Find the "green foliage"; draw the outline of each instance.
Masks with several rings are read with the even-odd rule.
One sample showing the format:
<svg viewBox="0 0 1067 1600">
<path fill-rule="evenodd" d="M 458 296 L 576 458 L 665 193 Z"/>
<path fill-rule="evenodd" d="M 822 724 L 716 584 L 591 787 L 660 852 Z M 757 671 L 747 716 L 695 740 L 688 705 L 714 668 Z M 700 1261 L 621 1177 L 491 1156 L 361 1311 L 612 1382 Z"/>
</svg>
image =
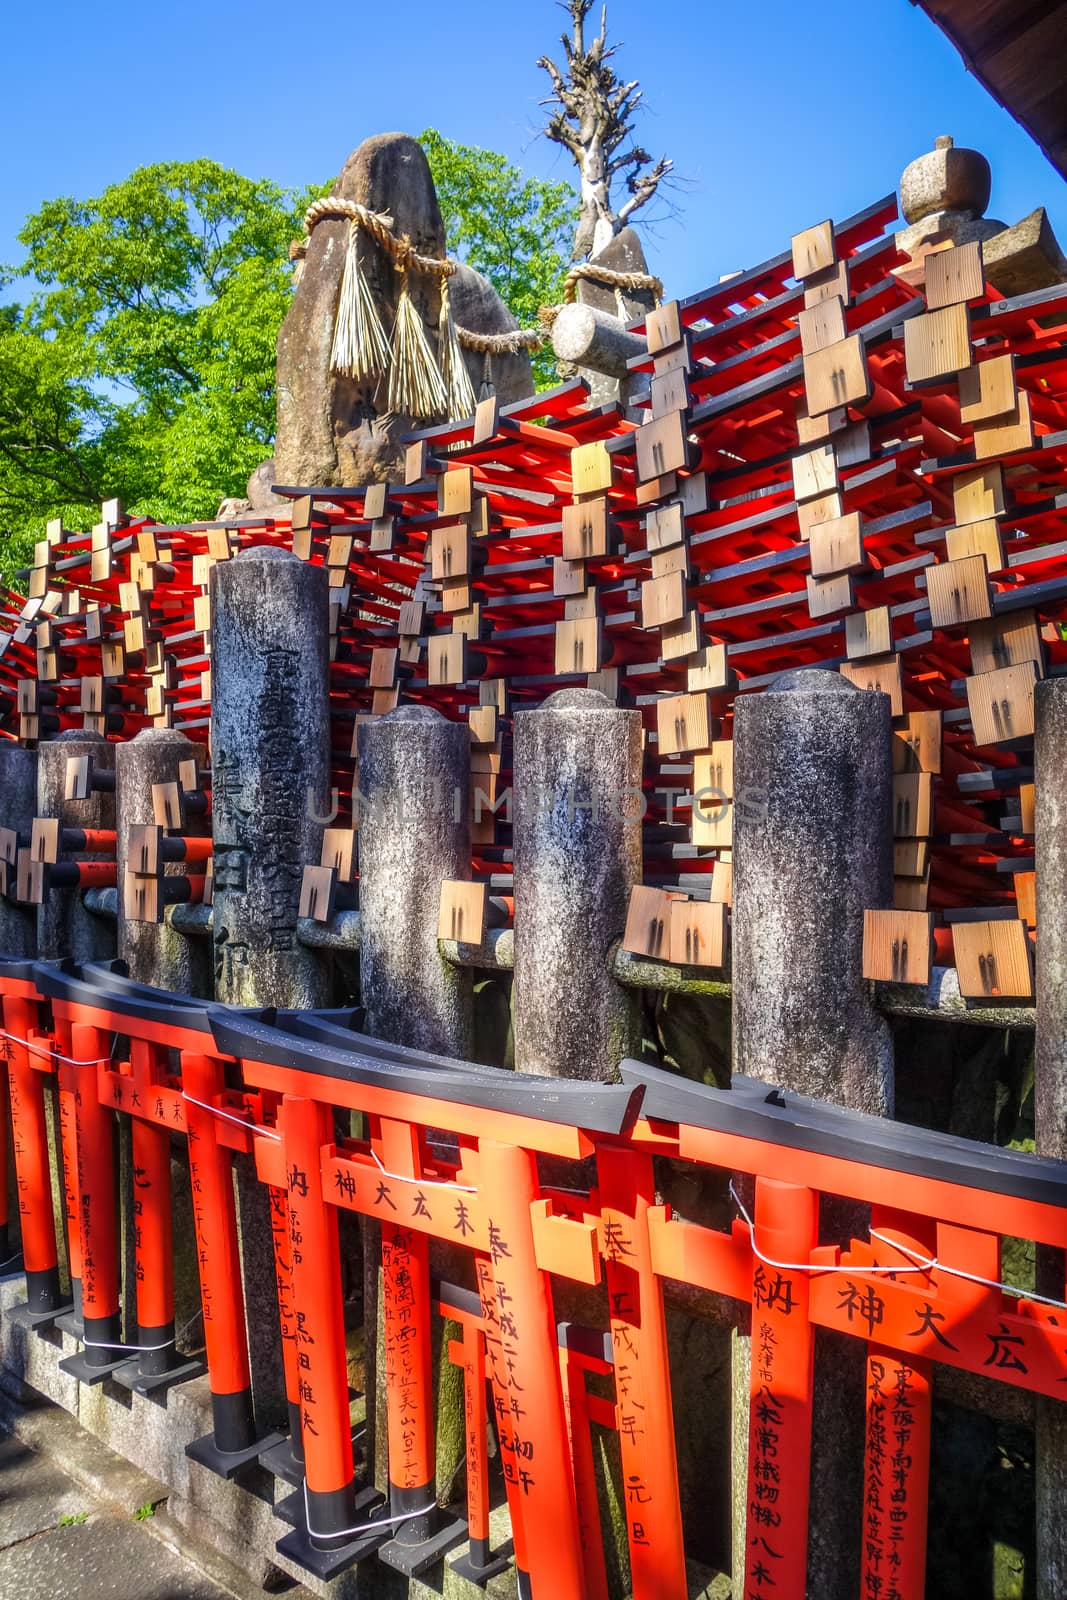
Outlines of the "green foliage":
<svg viewBox="0 0 1067 1600">
<path fill-rule="evenodd" d="M 134 1521 L 142 1522 L 153 1517 L 155 1513 L 155 1507 L 150 1501 L 140 1506 L 134 1513 Z"/>
<path fill-rule="evenodd" d="M 264 181 L 249 180 L 209 160 L 144 167 L 94 199 L 52 199 L 28 219 L 19 237 L 27 256 L 6 280 L 28 279 L 35 286 L 25 307 L 8 307 L 0 317 L 0 524 L 14 536 L 2 562 L 10 571 L 47 517 L 64 513 L 75 522 L 107 496 L 118 495 L 130 506 L 168 522 L 211 515 L 223 495 L 241 493 L 249 473 L 270 451 L 274 433 L 274 343 L 291 294 L 288 243 L 298 233 L 307 199 Z"/>
<path fill-rule="evenodd" d="M 70 1514 L 63 1514 L 59 1517 L 58 1524 L 59 1528 L 64 1528 L 81 1525 L 88 1521 L 89 1511 L 81 1511 L 81 1512 Z"/>
<path fill-rule="evenodd" d="M 272 452 L 275 418 L 275 341 L 292 292 L 288 244 L 300 231 L 305 207 L 326 185 L 297 194 L 204 160 L 144 166 L 92 199 L 51 199 L 28 219 L 20 235 L 25 261 L 0 273 L 10 299 L 25 284 L 25 303 L 0 305 L 0 574 L 7 580 L 27 560 L 49 517 L 63 516 L 71 527 L 87 527 L 104 498 L 119 496 L 130 509 L 168 523 L 210 517 L 223 496 L 242 494 L 250 472 Z M 526 179 L 499 154 L 449 142 L 430 129 L 422 137 L 436 182 L 450 248 L 489 278 L 525 328 L 535 325 L 538 306 L 559 300 L 577 205 L 570 186 Z M 536 363 L 539 383 L 555 382 L 551 355 Z"/>
<path fill-rule="evenodd" d="M 527 178 L 499 153 L 450 141 L 432 128 L 419 135 L 435 182 L 449 252 L 487 276 L 523 328 L 536 327 L 539 307 L 560 302 L 579 210 L 576 192 L 569 183 Z M 538 388 L 558 382 L 551 350 L 543 350 L 533 359 Z"/>
</svg>

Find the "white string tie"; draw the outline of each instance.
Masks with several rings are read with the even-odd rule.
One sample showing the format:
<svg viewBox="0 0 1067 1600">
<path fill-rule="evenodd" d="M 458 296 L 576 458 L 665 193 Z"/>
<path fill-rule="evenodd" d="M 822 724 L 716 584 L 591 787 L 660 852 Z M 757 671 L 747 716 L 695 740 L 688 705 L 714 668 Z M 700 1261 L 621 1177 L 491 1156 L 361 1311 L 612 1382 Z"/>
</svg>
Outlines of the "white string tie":
<svg viewBox="0 0 1067 1600">
<path fill-rule="evenodd" d="M 123 1344 L 113 1342 L 88 1340 L 83 1337 L 77 1341 L 87 1348 L 111 1349 L 133 1353 L 152 1353 L 174 1347 L 187 1331 L 202 1315 L 202 1308 L 199 1308 L 173 1336 L 170 1340 L 152 1346 Z"/>
<path fill-rule="evenodd" d="M 926 1257 L 901 1242 L 874 1228 L 869 1229 L 870 1236 L 908 1256 L 916 1265 L 906 1266 L 794 1263 L 776 1261 L 765 1254 L 756 1246 L 753 1221 L 731 1181 L 730 1192 L 748 1227 L 753 1253 L 765 1264 L 780 1270 L 804 1272 L 814 1275 L 836 1272 L 857 1276 L 865 1274 L 928 1274 L 935 1270 L 1003 1293 L 1013 1298 L 1029 1300 L 1067 1311 L 1067 1302 L 1042 1295 L 1037 1292 L 980 1276 L 946 1264 L 936 1257 Z"/>
<path fill-rule="evenodd" d="M 198 1099 L 182 1089 L 182 1099 L 216 1116 L 229 1121 L 259 1136 L 268 1138 L 281 1143 L 282 1136 L 276 1132 Z"/>
<path fill-rule="evenodd" d="M 383 1517 L 367 1523 L 348 1528 L 320 1532 L 311 1527 L 306 1477 L 303 1481 L 303 1490 L 306 1522 L 308 1534 L 313 1538 L 328 1539 L 352 1536 L 365 1533 L 371 1533 L 383 1528 L 397 1525 L 427 1514 L 436 1508 L 436 1501 L 432 1502 L 426 1507 L 392 1517 Z"/>
<path fill-rule="evenodd" d="M 65 1055 L 55 1048 L 44 1047 L 30 1041 L 22 1039 L 0 1028 L 0 1036 L 22 1046 L 32 1053 L 77 1066 L 92 1066 L 111 1063 L 112 1057 L 100 1058 L 94 1060 L 74 1058 Z"/>
<path fill-rule="evenodd" d="M 393 1173 L 387 1170 L 375 1152 L 373 1147 L 369 1147 L 369 1152 L 373 1160 L 384 1176 L 392 1180 L 413 1185 L 443 1189 L 453 1192 L 475 1194 L 478 1189 L 474 1186 L 464 1186 L 444 1180 L 432 1180 Z"/>
</svg>

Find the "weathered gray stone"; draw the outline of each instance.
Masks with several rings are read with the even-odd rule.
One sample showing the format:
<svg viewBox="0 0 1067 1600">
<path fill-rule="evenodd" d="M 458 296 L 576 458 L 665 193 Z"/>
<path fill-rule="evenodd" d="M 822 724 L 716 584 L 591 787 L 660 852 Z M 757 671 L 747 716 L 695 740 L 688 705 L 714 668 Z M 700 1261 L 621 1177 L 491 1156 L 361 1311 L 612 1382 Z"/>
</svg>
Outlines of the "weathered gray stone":
<svg viewBox="0 0 1067 1600">
<path fill-rule="evenodd" d="M 647 345 L 643 336 L 629 333 L 624 324 L 615 314 L 577 302 L 560 308 L 552 327 L 552 344 L 554 352 L 559 360 L 583 367 L 617 380 L 628 380 L 627 361 L 647 353 Z"/>
<path fill-rule="evenodd" d="M 733 1069 L 795 1092 L 887 1116 L 893 1110 L 893 1057 L 888 1024 L 877 1014 L 862 975 L 863 910 L 892 904 L 891 721 L 889 697 L 856 689 L 835 673 L 808 669 L 786 674 L 760 696 L 741 696 L 735 708 L 735 789 L 733 947 Z M 819 1332 L 816 1345 L 808 1582 L 820 1600 L 851 1600 L 859 1581 L 862 1481 L 854 1470 L 862 1452 L 863 1350 L 853 1341 Z M 822 1224 L 834 1239 L 862 1227 L 862 1215 L 823 1204 Z M 748 1392 L 742 1360 L 735 1358 L 735 1406 L 747 1411 Z M 734 1477 L 747 1471 L 740 1427 L 735 1433 Z"/>
<path fill-rule="evenodd" d="M 1011 297 L 1051 286 L 1067 280 L 1067 261 L 1052 228 L 1044 207 L 1039 207 L 1020 222 L 993 235 L 983 244 L 983 261 L 987 280 L 1006 296 Z"/>
<path fill-rule="evenodd" d="M 295 937 L 303 865 L 319 862 L 322 829 L 309 812 L 320 813 L 329 778 L 328 663 L 328 582 L 326 573 L 277 548 L 251 548 L 212 568 L 213 690 L 211 725 L 215 859 L 214 910 L 215 983 L 217 997 L 233 1004 L 314 1007 L 329 1003 L 328 959 L 302 946 Z"/>
<path fill-rule="evenodd" d="M 97 770 L 115 770 L 115 745 L 94 734 L 73 730 L 39 745 L 37 815 L 59 818 L 61 826 L 95 829 L 113 829 L 115 825 L 115 792 L 93 790 L 85 801 L 63 799 L 67 759 L 89 756 Z M 80 889 L 47 889 L 37 912 L 37 945 L 39 957 L 48 961 L 69 956 L 80 962 L 113 959 L 116 947 L 116 928 L 107 920 L 94 916 L 84 907 Z M 59 860 L 104 859 L 59 852 Z"/>
<path fill-rule="evenodd" d="M 579 280 L 577 288 L 577 302 L 617 315 L 622 315 L 631 321 L 643 316 L 655 303 L 652 289 L 619 289 L 584 278 Z M 611 239 L 605 247 L 590 259 L 592 265 L 603 267 L 616 272 L 645 273 L 649 271 L 642 243 L 635 230 L 628 225 Z"/>
<path fill-rule="evenodd" d="M 897 249 L 902 253 L 914 256 L 933 246 L 949 244 L 959 246 L 976 241 L 982 242 L 984 251 L 986 242 L 998 236 L 1006 227 L 1001 221 L 954 210 L 942 210 L 930 214 L 896 234 Z"/>
<path fill-rule="evenodd" d="M 786 676 L 759 696 L 741 696 L 736 707 L 733 951 L 734 1071 L 842 1105 L 886 1116 L 892 1112 L 892 1051 L 888 1026 L 876 1011 L 862 976 L 863 910 L 889 906 L 892 898 L 891 723 L 888 697 L 855 689 L 836 673 L 804 669 Z"/>
<path fill-rule="evenodd" d="M 180 762 L 194 759 L 200 768 L 206 764 L 207 750 L 174 729 L 145 729 L 132 739 L 116 746 L 116 791 L 117 875 L 120 892 L 128 870 L 130 827 L 153 823 L 152 787 L 157 784 L 178 782 Z M 117 936 L 119 957 L 127 962 L 131 979 L 177 993 L 207 998 L 212 992 L 212 973 L 209 948 L 205 941 L 187 939 L 174 929 L 169 911 L 161 923 L 127 920 L 122 892 L 117 895 Z M 205 836 L 211 826 L 206 816 L 190 815 L 183 831 L 190 836 Z M 167 863 L 163 875 L 178 878 L 190 870 L 182 863 Z"/>
<path fill-rule="evenodd" d="M 639 1008 L 634 993 L 617 985 L 610 971 L 612 947 L 623 933 L 631 888 L 641 880 L 641 714 L 615 707 L 605 696 L 587 689 L 569 689 L 550 696 L 539 709 L 516 713 L 514 734 L 515 1054 L 517 1070 L 605 1081 L 616 1078 L 619 1060 L 640 1048 Z"/>
<path fill-rule="evenodd" d="M 656 303 L 651 289 L 618 289 L 583 278 L 577 284 L 577 302 L 627 322 L 642 318 Z M 619 272 L 648 273 L 648 267 L 641 241 L 634 228 L 627 226 L 590 260 L 590 264 Z M 633 380 L 605 375 L 594 363 L 590 367 L 578 366 L 579 373 L 590 386 L 590 403 L 594 405 L 618 402 L 626 406 L 630 395 Z"/>
<path fill-rule="evenodd" d="M 303 866 L 319 862 L 322 825 L 316 821 L 329 780 L 328 666 L 328 582 L 326 573 L 277 548 L 251 548 L 212 569 L 213 692 L 211 721 L 213 825 L 215 851 L 214 912 L 215 987 L 217 997 L 233 1004 L 312 1008 L 329 1003 L 329 958 L 298 943 L 296 929 Z M 250 1156 L 233 1161 L 254 1407 L 260 1426 L 283 1421 L 286 1407 L 274 1272 L 274 1250 L 267 1189 L 255 1179 Z"/>
<path fill-rule="evenodd" d="M 21 846 L 28 846 L 37 803 L 37 754 L 16 743 L 5 741 L 0 747 L 0 825 L 16 830 Z M 0 953 L 16 958 L 34 955 L 36 942 L 36 913 L 34 908 L 20 905 L 6 895 L 0 895 Z"/>
<path fill-rule="evenodd" d="M 246 494 L 250 508 L 254 511 L 273 511 L 281 507 L 289 507 L 289 502 L 280 500 L 272 491 L 276 480 L 276 462 L 272 458 L 263 462 L 253 471 L 247 483 Z"/>
<path fill-rule="evenodd" d="M 1041 932 L 1036 951 L 1036 1014 L 1034 1079 L 1035 1143 L 1038 1155 L 1067 1160 L 1067 798 L 1062 781 L 1067 756 L 1067 680 L 1050 679 L 1038 684 L 1035 697 L 1035 861 L 1038 922 Z M 1036 1406 L 1037 1600 L 1054 1600 L 1067 1591 L 1067 1525 L 1061 1511 L 1067 1491 L 1067 1421 L 1062 1404 L 1038 1396 Z M 1041 1251 L 1038 1258 L 1039 1290 L 1059 1296 L 1062 1292 L 1064 1252 Z"/>
<path fill-rule="evenodd" d="M 375 403 L 376 382 L 360 383 L 330 373 L 330 360 L 349 226 L 345 220 L 320 221 L 310 237 L 302 276 L 278 338 L 276 468 L 278 481 L 289 486 L 386 481 L 400 457 L 399 437 L 413 425 L 408 417 L 380 418 L 385 408 Z M 347 161 L 330 194 L 392 216 L 396 235 L 407 235 L 418 252 L 442 258 L 445 250 L 444 228 L 426 156 L 414 138 L 392 132 L 365 140 Z M 393 325 L 401 281 L 385 251 L 363 230 L 360 241 L 360 260 L 387 333 Z M 430 330 L 437 330 L 440 302 L 439 280 L 435 274 L 410 273 L 411 300 Z M 340 440 L 346 441 L 342 468 Z"/>
<path fill-rule="evenodd" d="M 404 706 L 360 728 L 358 770 L 362 808 L 359 839 L 360 885 L 361 994 L 369 1033 L 412 1048 L 467 1058 L 472 1050 L 472 974 L 445 961 L 437 948 L 437 921 L 442 880 L 469 877 L 471 856 L 469 732 L 464 724 L 448 722 L 430 707 Z"/>
<path fill-rule="evenodd" d="M 519 327 L 518 321 L 501 299 L 486 277 L 461 261 L 450 283 L 449 291 L 452 317 L 455 325 L 475 333 L 492 334 L 511 332 Z M 502 406 L 525 398 L 535 392 L 530 355 L 523 351 L 512 354 L 495 354 L 490 358 L 488 370 L 494 392 Z M 487 371 L 484 356 L 476 352 L 464 350 L 464 358 L 477 396 Z"/>
<path fill-rule="evenodd" d="M 949 209 L 981 215 L 990 201 L 991 171 L 987 160 L 979 151 L 955 146 L 951 136 L 939 136 L 935 142 L 935 149 L 918 157 L 907 166 L 901 178 L 901 206 L 908 223 L 915 223 L 935 212 Z"/>
</svg>

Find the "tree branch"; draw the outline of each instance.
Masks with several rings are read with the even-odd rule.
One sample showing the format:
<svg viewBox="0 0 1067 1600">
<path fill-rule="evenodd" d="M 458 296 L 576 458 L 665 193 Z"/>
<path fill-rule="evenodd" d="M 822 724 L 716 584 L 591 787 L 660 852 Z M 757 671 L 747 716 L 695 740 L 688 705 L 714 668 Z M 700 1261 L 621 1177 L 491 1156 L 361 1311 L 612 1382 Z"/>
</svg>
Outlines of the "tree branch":
<svg viewBox="0 0 1067 1600">
<path fill-rule="evenodd" d="M 632 174 L 628 180 L 628 186 L 631 192 L 631 198 L 624 204 L 619 213 L 620 222 L 624 223 L 639 209 L 652 199 L 662 180 L 673 170 L 673 160 L 662 156 L 650 172 L 642 175 Z"/>
</svg>

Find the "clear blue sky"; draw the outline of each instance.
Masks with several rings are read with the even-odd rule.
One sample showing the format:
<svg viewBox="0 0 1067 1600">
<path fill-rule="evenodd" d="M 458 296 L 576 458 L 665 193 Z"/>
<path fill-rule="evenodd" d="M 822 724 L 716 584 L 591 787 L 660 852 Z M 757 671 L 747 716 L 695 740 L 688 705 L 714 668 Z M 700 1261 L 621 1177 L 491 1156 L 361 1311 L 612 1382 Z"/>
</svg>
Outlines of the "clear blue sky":
<svg viewBox="0 0 1067 1600">
<path fill-rule="evenodd" d="M 569 158 L 538 136 L 545 80 L 534 64 L 542 51 L 557 54 L 564 14 L 549 0 L 415 0 L 340 6 L 320 0 L 95 0 L 54 0 L 39 13 L 33 5 L 13 6 L 4 27 L 8 67 L 0 103 L 0 138 L 6 180 L 0 186 L 0 262 L 18 260 L 17 232 L 26 213 L 56 194 L 90 196 L 147 162 L 203 156 L 291 186 L 328 178 L 363 136 L 435 125 L 448 137 L 501 150 L 531 174 L 569 176 Z M 986 153 L 994 167 L 991 213 L 1010 223 L 1043 203 L 1067 248 L 1067 187 L 1031 140 L 964 69 L 960 58 L 924 13 L 905 0 L 610 0 L 609 31 L 622 44 L 616 64 L 627 77 L 640 77 L 648 106 L 637 133 L 653 154 L 670 153 L 686 186 L 675 196 L 681 216 L 646 234 L 646 249 L 670 294 L 686 294 L 783 249 L 792 233 L 826 216 L 843 217 L 895 188 L 904 165 L 943 132 Z"/>
</svg>

